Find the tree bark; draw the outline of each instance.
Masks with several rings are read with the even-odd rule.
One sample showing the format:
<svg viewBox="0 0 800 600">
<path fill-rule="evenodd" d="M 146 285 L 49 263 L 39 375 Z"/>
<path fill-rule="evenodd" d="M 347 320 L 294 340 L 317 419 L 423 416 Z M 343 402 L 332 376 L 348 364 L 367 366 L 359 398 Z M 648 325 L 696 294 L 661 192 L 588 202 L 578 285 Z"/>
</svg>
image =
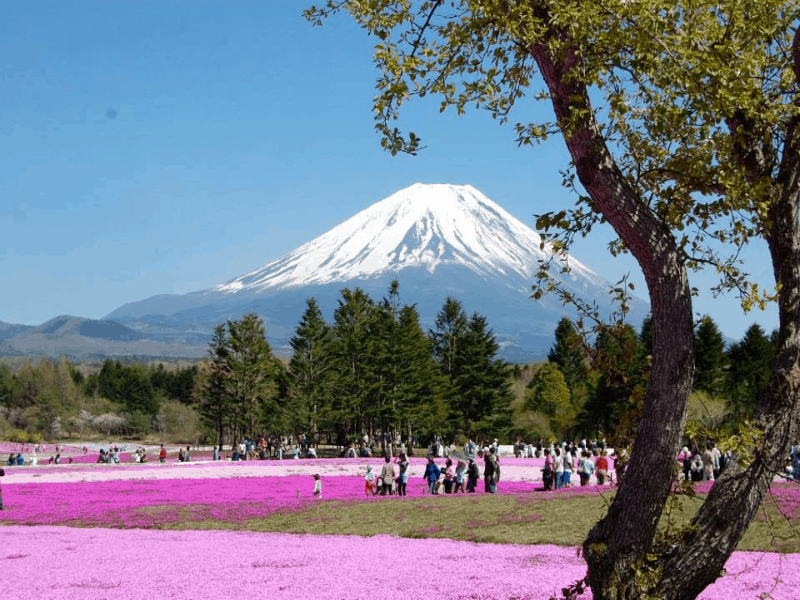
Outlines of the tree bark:
<svg viewBox="0 0 800 600">
<path fill-rule="evenodd" d="M 565 139 L 579 178 L 596 208 L 601 211 L 639 263 L 647 283 L 651 304 L 654 342 L 651 373 L 642 414 L 626 474 L 606 516 L 594 526 L 584 544 L 584 552 L 589 568 L 588 576 L 595 600 L 637 598 L 647 593 L 636 575 L 641 558 L 650 550 L 657 526 L 671 488 L 674 461 L 679 448 L 694 369 L 692 305 L 687 275 L 678 246 L 670 231 L 657 220 L 646 204 L 626 180 L 614 161 L 594 118 L 586 86 L 570 78 L 573 59 L 554 59 L 545 45 L 530 48 L 549 90 L 558 123 L 565 128 Z M 574 115 L 579 111 L 587 115 L 575 126 Z"/>
</svg>

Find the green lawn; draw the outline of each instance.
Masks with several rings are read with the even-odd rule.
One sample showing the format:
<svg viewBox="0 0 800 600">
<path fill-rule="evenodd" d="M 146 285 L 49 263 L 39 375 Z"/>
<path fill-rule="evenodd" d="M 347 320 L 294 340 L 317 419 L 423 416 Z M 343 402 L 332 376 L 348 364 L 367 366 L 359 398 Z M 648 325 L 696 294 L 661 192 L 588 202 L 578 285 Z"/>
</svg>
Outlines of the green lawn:
<svg viewBox="0 0 800 600">
<path fill-rule="evenodd" d="M 460 496 L 443 496 L 370 502 L 328 500 L 310 504 L 303 510 L 278 511 L 263 518 L 243 520 L 234 519 L 194 520 L 188 507 L 172 509 L 181 511 L 181 521 L 163 525 L 168 528 L 183 529 L 236 529 L 271 532 L 370 536 L 382 534 L 416 538 L 445 538 L 478 542 L 532 544 L 581 545 L 591 527 L 605 512 L 607 503 L 613 497 L 610 493 L 602 497 L 591 495 L 538 498 L 534 495 Z M 738 550 L 755 550 L 800 552 L 800 521 L 797 514 L 788 518 L 780 513 L 769 497 L 739 545 Z M 690 498 L 681 499 L 681 509 L 673 510 L 669 520 L 673 527 L 681 527 L 687 523 L 700 504 L 702 497 Z M 661 525 L 666 527 L 666 515 Z"/>
</svg>

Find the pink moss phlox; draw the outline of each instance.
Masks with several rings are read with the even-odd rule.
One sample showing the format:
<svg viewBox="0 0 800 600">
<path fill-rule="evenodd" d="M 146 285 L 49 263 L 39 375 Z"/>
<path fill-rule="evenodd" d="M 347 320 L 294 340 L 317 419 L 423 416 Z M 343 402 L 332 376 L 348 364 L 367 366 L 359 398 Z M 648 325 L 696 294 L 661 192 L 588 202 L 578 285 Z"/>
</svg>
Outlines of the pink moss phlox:
<svg viewBox="0 0 800 600">
<path fill-rule="evenodd" d="M 31 528 L 11 526 L 0 529 L 0 546 L 6 559 L 0 572 L 0 585 L 4 600 L 76 600 L 108 598 L 127 600 L 150 598 L 191 598 L 195 600 L 258 597 L 292 600 L 371 600 L 377 596 L 384 600 L 484 600 L 511 599 L 540 600 L 559 595 L 561 589 L 584 576 L 587 569 L 573 547 L 480 544 L 442 539 L 292 535 L 221 531 L 177 531 L 62 528 L 46 526 Z M 800 596 L 800 555 L 736 552 L 726 564 L 727 573 L 701 594 L 700 600 L 754 600 L 766 594 L 774 600 L 797 600 Z M 590 600 L 591 593 L 586 591 L 579 600 Z"/>
</svg>

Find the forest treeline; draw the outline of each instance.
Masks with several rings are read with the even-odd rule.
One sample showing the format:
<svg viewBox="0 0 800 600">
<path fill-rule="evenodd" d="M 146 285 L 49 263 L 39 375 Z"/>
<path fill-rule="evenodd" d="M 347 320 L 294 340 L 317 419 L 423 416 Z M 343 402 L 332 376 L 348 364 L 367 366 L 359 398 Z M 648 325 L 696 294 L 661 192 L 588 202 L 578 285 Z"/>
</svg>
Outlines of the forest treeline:
<svg viewBox="0 0 800 600">
<path fill-rule="evenodd" d="M 57 440 L 67 437 L 111 436 L 193 443 L 227 443 L 247 437 L 303 434 L 342 446 L 366 434 L 402 438 L 407 443 L 425 444 L 435 436 L 459 443 L 467 439 L 499 438 L 502 442 L 604 437 L 613 443 L 627 443 L 633 435 L 648 378 L 651 335 L 649 319 L 637 330 L 627 323 L 601 327 L 589 341 L 567 317 L 558 322 L 547 361 L 530 365 L 512 365 L 498 358 L 499 345 L 486 319 L 478 313 L 468 316 L 460 301 L 449 296 L 436 316 L 432 330 L 424 331 L 414 304 L 401 304 L 397 282 L 392 283 L 385 298 L 375 302 L 361 288 L 343 289 L 331 323 L 326 322 L 315 300 L 311 297 L 291 341 L 292 357 L 276 357 L 267 341 L 263 322 L 255 313 L 216 326 L 206 359 L 194 364 L 125 362 L 109 359 L 94 367 L 62 360 L 25 361 L 16 368 L 0 363 L 0 437 L 22 441 Z M 714 321 L 706 315 L 695 325 L 696 373 L 688 420 L 705 429 L 732 429 L 749 416 L 767 380 L 775 344 L 759 325 L 750 326 L 741 341 L 728 346 Z"/>
</svg>

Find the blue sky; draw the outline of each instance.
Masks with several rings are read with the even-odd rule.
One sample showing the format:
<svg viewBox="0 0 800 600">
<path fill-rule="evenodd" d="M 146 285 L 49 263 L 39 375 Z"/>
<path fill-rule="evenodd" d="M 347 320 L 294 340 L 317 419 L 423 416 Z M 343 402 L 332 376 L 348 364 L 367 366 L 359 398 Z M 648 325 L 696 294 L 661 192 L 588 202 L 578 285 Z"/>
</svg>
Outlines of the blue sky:
<svg viewBox="0 0 800 600">
<path fill-rule="evenodd" d="M 416 157 L 395 156 L 382 151 L 373 128 L 371 105 L 375 72 L 371 62 L 374 42 L 342 15 L 315 29 L 301 17 L 304 1 L 105 1 L 9 3 L 0 22 L 0 181 L 0 233 L 6 249 L 0 253 L 0 321 L 35 325 L 62 313 L 99 319 L 124 303 L 164 293 L 184 293 L 210 287 L 261 266 L 321 234 L 371 204 L 412 183 L 470 183 L 533 228 L 536 214 L 574 203 L 574 198 L 562 188 L 559 172 L 569 160 L 559 137 L 535 148 L 517 149 L 512 126 L 501 126 L 482 112 L 440 114 L 436 99 L 410 104 L 400 124 L 420 134 L 427 148 Z M 573 248 L 574 256 L 613 282 L 629 271 L 641 297 L 647 294 L 637 266 L 631 258 L 612 259 L 605 250 L 611 232 L 598 230 Z M 777 326 L 776 312 L 742 314 L 734 297 L 714 300 L 706 293 L 694 302 L 697 314 L 711 314 L 726 335 L 737 340 L 753 321 L 770 330 Z M 764 285 L 770 286 L 771 272 L 763 247 L 749 250 L 749 268 Z M 527 121 L 548 107 L 530 102 L 517 107 L 515 118 Z M 713 278 L 700 276 L 692 283 L 706 289 Z"/>
</svg>

